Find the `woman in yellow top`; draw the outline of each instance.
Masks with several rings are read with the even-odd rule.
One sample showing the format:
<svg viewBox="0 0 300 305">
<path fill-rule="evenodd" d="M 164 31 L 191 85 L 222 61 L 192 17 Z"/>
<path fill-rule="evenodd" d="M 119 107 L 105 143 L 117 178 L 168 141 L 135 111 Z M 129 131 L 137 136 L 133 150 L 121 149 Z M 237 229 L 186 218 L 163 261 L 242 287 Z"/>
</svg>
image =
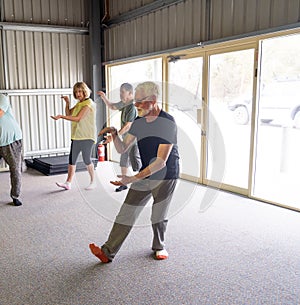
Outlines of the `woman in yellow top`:
<svg viewBox="0 0 300 305">
<path fill-rule="evenodd" d="M 85 189 L 94 189 L 96 185 L 94 177 L 94 167 L 91 158 L 91 154 L 93 146 L 96 141 L 96 109 L 95 104 L 89 97 L 91 92 L 87 85 L 83 82 L 77 82 L 73 88 L 73 96 L 78 101 L 74 107 L 70 109 L 70 102 L 68 96 L 62 96 L 66 104 L 65 111 L 66 115 L 61 115 L 51 116 L 54 120 L 64 119 L 72 122 L 71 129 L 71 147 L 69 157 L 68 174 L 66 182 L 62 183 L 55 183 L 60 187 L 66 190 L 71 190 L 71 183 L 76 170 L 76 163 L 80 152 L 82 153 L 82 157 L 90 176 L 90 185 Z"/>
</svg>

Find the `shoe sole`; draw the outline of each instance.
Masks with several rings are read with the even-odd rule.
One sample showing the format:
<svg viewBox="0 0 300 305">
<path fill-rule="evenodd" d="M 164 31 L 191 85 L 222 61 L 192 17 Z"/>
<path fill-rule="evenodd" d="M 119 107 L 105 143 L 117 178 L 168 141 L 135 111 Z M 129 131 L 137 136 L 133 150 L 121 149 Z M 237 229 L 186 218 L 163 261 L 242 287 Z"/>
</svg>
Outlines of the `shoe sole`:
<svg viewBox="0 0 300 305">
<path fill-rule="evenodd" d="M 58 183 L 56 183 L 57 186 L 65 190 L 69 190 L 72 188 L 64 186 L 63 186 Z"/>
<path fill-rule="evenodd" d="M 86 190 L 92 190 L 96 189 L 96 186 L 90 186 L 92 187 L 89 186 L 84 189 Z"/>
<path fill-rule="evenodd" d="M 169 255 L 168 255 L 167 251 L 156 251 L 155 256 L 156 259 L 159 260 L 163 260 L 168 259 Z M 161 252 L 163 253 L 158 253 Z"/>
<path fill-rule="evenodd" d="M 163 260 L 168 259 L 168 256 L 164 256 L 160 255 L 155 257 L 157 258 L 155 259 L 159 260 Z"/>
<path fill-rule="evenodd" d="M 121 188 L 123 189 L 118 188 L 114 191 L 119 192 L 129 189 L 128 188 L 128 187 L 124 188 Z"/>
<path fill-rule="evenodd" d="M 100 247 L 99 247 L 94 244 L 90 244 L 89 247 L 93 255 L 94 255 L 104 263 L 108 263 L 111 262 L 103 252 Z"/>
</svg>

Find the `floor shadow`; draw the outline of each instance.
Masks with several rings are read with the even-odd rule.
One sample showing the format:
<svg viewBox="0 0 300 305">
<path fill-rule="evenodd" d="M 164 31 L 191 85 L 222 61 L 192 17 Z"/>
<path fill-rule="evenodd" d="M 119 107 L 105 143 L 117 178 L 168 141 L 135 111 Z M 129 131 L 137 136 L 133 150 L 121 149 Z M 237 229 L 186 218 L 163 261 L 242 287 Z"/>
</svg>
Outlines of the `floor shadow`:
<svg viewBox="0 0 300 305">
<path fill-rule="evenodd" d="M 46 194 L 50 195 L 51 194 L 55 194 L 67 191 L 68 190 L 65 190 L 61 188 L 61 189 L 54 190 L 46 192 L 43 193 Z"/>
<path fill-rule="evenodd" d="M 14 207 L 16 206 L 12 203 L 14 202 L 0 202 L 0 207 L 12 206 Z"/>
</svg>

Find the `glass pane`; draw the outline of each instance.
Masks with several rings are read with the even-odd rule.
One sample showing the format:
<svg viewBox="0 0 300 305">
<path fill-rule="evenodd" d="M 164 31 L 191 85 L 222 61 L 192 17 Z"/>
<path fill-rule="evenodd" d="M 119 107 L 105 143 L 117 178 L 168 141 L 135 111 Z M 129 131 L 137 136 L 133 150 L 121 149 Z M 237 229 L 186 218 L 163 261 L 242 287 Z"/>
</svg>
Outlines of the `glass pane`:
<svg viewBox="0 0 300 305">
<path fill-rule="evenodd" d="M 136 84 L 146 81 L 155 81 L 160 87 L 160 94 L 162 89 L 162 58 L 157 59 L 145 60 L 137 62 L 118 65 L 113 66 L 109 68 L 109 92 L 107 92 L 107 96 L 111 102 L 116 102 L 120 101 L 120 88 L 121 84 L 127 82 L 133 85 L 133 89 L 138 85 Z M 120 115 L 119 111 L 109 111 L 110 125 L 120 129 Z M 111 144 L 112 150 L 112 160 L 118 161 L 120 157 Z M 160 101 L 160 106 L 162 104 Z"/>
<path fill-rule="evenodd" d="M 258 117 L 257 138 L 254 182 L 253 187 L 253 195 L 257 197 L 278 203 L 298 208 L 300 208 L 300 194 L 299 181 L 300 163 L 298 159 L 300 155 L 300 56 L 300 35 L 290 35 L 292 36 L 279 37 L 262 41 L 261 44 L 261 60 L 259 90 L 258 107 Z"/>
<path fill-rule="evenodd" d="M 162 61 L 161 57 L 156 59 L 144 60 L 142 61 L 117 65 L 110 67 L 109 72 L 109 94 L 111 99 L 118 101 L 119 99 L 119 89 L 121 84 L 127 82 L 132 84 L 135 89 L 137 84 L 146 81 L 154 81 L 161 86 L 162 80 Z"/>
<path fill-rule="evenodd" d="M 209 85 L 208 120 L 207 145 L 207 179 L 218 182 L 246 189 L 248 189 L 248 180 L 250 149 L 251 119 L 253 82 L 254 49 L 245 50 L 213 55 L 210 56 Z"/>
<path fill-rule="evenodd" d="M 169 99 L 169 111 L 174 117 L 178 126 L 178 144 L 181 161 L 181 173 L 194 177 L 199 178 L 200 174 L 201 146 L 201 128 L 200 124 L 197 124 L 197 112 L 202 106 L 202 72 L 203 60 L 202 56 L 197 58 L 187 59 L 169 63 L 168 67 L 169 75 L 169 85 L 168 89 Z"/>
</svg>

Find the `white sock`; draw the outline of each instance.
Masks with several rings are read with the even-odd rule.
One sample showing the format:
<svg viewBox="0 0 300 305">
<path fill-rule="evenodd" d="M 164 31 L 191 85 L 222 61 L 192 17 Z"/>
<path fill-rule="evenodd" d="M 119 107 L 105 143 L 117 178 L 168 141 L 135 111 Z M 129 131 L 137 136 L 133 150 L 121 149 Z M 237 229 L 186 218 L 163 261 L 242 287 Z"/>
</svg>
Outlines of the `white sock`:
<svg viewBox="0 0 300 305">
<path fill-rule="evenodd" d="M 91 182 L 85 189 L 87 190 L 91 190 L 96 188 L 96 186 L 97 186 L 95 182 Z"/>
</svg>

